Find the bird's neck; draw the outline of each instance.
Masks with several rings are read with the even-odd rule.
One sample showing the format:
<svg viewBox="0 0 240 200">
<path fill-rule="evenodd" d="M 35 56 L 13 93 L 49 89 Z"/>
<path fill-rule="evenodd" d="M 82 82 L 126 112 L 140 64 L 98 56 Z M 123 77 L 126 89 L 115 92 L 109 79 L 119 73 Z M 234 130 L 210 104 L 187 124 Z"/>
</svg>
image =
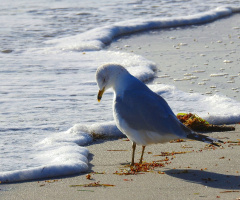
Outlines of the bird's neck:
<svg viewBox="0 0 240 200">
<path fill-rule="evenodd" d="M 113 89 L 115 93 L 115 95 L 122 95 L 125 90 L 131 85 L 132 80 L 132 76 L 128 73 L 124 74 L 120 74 L 122 75 L 120 76 L 119 77 L 115 79 L 115 83 L 113 85 Z"/>
</svg>

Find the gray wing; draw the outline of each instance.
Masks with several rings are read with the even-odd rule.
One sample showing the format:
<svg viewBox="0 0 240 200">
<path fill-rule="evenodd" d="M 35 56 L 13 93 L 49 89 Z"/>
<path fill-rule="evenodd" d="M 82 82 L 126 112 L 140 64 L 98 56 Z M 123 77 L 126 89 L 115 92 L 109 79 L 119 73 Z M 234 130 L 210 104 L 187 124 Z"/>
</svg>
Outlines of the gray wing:
<svg viewBox="0 0 240 200">
<path fill-rule="evenodd" d="M 117 96 L 115 100 L 115 108 L 118 113 L 125 121 L 131 128 L 138 130 L 152 131 L 161 134 L 174 134 L 180 137 L 187 137 L 187 134 L 190 134 L 192 131 L 186 127 L 178 120 L 165 100 L 161 97 L 147 88 L 136 90 L 126 90 L 122 96 Z"/>
</svg>

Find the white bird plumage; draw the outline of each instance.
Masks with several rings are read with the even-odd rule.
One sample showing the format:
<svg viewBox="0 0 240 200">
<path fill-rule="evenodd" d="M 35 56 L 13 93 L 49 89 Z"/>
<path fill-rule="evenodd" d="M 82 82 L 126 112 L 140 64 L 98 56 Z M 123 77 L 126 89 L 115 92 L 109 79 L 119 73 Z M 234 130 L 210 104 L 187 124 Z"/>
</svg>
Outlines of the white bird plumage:
<svg viewBox="0 0 240 200">
<path fill-rule="evenodd" d="M 113 111 L 113 115 L 118 129 L 126 135 L 133 143 L 132 148 L 133 148 L 131 165 L 134 165 L 134 157 L 136 145 L 142 145 L 142 154 L 140 159 L 140 163 L 142 162 L 145 146 L 156 143 L 162 143 L 179 138 L 188 138 L 213 144 L 219 147 L 218 143 L 222 143 L 222 141 L 200 134 L 195 133 L 180 122 L 175 115 L 167 103 L 163 98 L 152 91 L 143 83 L 132 75 L 123 67 L 117 64 L 108 64 L 102 66 L 97 69 L 96 76 L 97 83 L 99 87 L 98 101 L 100 101 L 105 90 L 113 88 L 114 92 Z"/>
</svg>

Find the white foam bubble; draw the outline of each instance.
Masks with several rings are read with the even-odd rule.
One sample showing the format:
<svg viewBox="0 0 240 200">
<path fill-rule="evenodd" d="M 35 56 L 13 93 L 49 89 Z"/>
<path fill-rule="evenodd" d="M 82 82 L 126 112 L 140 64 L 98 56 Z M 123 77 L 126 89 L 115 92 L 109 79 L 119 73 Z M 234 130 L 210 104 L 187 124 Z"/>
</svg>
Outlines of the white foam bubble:
<svg viewBox="0 0 240 200">
<path fill-rule="evenodd" d="M 103 123 L 96 123 L 91 125 L 77 124 L 65 132 L 56 133 L 38 143 L 35 147 L 37 151 L 34 156 L 34 161 L 40 166 L 21 170 L 9 171 L 4 172 L 0 172 L 0 182 L 4 183 L 9 182 L 13 182 L 53 177 L 69 175 L 85 172 L 88 170 L 88 154 L 89 152 L 87 148 L 82 146 L 84 145 L 91 144 L 93 140 L 92 133 L 109 137 L 123 137 L 123 135 L 117 128 L 114 122 L 105 122 Z"/>
<path fill-rule="evenodd" d="M 199 93 L 187 93 L 177 89 L 175 86 L 163 85 L 151 85 L 150 88 L 165 98 L 175 113 L 175 114 L 180 113 L 188 113 L 190 112 L 196 114 L 205 119 L 210 123 L 215 124 L 232 124 L 240 122 L 240 102 L 220 94 L 216 94 L 211 96 L 207 95 L 203 95 Z"/>
<path fill-rule="evenodd" d="M 178 17 L 169 17 L 149 19 L 144 19 L 138 18 L 133 20 L 129 20 L 120 22 L 110 25 L 99 28 L 92 29 L 86 32 L 74 36 L 58 39 L 54 39 L 48 41 L 45 43 L 53 45 L 58 48 L 64 50 L 88 51 L 93 50 L 93 51 L 103 49 L 105 45 L 111 43 L 113 39 L 120 35 L 133 33 L 146 30 L 180 26 L 207 23 L 218 19 L 224 17 L 228 16 L 234 13 L 240 12 L 240 7 L 220 7 L 204 12 L 193 15 Z"/>
</svg>

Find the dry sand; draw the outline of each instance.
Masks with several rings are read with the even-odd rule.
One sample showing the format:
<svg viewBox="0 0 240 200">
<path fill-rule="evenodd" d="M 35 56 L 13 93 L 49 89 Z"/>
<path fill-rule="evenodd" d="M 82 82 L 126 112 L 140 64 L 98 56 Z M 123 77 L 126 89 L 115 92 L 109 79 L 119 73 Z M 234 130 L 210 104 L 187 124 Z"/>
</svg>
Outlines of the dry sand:
<svg viewBox="0 0 240 200">
<path fill-rule="evenodd" d="M 106 141 L 99 141 L 87 147 L 92 152 L 89 156 L 90 166 L 89 172 L 92 180 L 86 178 L 87 173 L 74 176 L 55 179 L 0 185 L 0 200 L 22 199 L 26 200 L 43 199 L 141 199 L 240 199 L 240 160 L 239 156 L 240 148 L 239 142 L 240 136 L 240 125 L 236 125 L 236 131 L 226 132 L 208 133 L 213 137 L 219 138 L 228 143 L 224 144 L 222 148 L 207 148 L 205 143 L 190 141 L 153 145 L 147 147 L 144 158 L 145 162 L 160 161 L 166 166 L 135 175 L 119 175 L 114 172 L 126 172 L 129 168 L 124 165 L 130 161 L 131 155 L 131 143 L 125 139 Z M 216 93 L 217 91 L 239 100 L 239 75 L 240 71 L 239 64 L 239 47 L 240 40 L 239 15 L 235 15 L 206 25 L 152 31 L 134 36 L 127 36 L 112 44 L 109 49 L 121 48 L 125 51 L 142 55 L 157 63 L 159 70 L 155 82 L 177 85 L 178 88 L 187 91 Z M 80 186 L 70 187 L 72 185 L 79 185 L 95 183 L 115 185 L 103 187 L 84 187 Z M 185 153 L 167 156 L 159 156 L 163 152 L 188 152 Z M 188 72 L 198 79 L 182 80 Z M 140 147 L 137 148 L 136 157 L 140 158 Z M 209 76 L 213 74 L 219 74 L 226 73 L 222 76 Z M 202 86 L 199 82 L 205 82 Z M 232 61 L 227 63 L 223 60 Z M 166 74 L 165 78 L 160 76 Z"/>
</svg>

